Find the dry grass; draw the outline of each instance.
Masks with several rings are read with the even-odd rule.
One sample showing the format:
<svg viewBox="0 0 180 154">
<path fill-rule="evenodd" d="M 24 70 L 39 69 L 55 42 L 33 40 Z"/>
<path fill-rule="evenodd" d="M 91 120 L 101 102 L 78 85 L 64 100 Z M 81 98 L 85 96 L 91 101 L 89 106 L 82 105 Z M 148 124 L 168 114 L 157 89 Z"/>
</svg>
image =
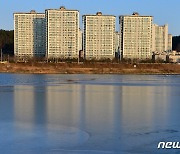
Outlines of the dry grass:
<svg viewBox="0 0 180 154">
<path fill-rule="evenodd" d="M 22 73 L 41 73 L 52 74 L 56 73 L 61 74 L 180 74 L 180 65 L 176 64 L 137 64 L 135 69 L 133 64 L 113 64 L 109 63 L 105 64 L 106 63 L 88 64 L 67 63 L 39 63 L 30 64 L 26 63 L 10 63 L 8 64 L 0 64 L 0 72 Z"/>
</svg>

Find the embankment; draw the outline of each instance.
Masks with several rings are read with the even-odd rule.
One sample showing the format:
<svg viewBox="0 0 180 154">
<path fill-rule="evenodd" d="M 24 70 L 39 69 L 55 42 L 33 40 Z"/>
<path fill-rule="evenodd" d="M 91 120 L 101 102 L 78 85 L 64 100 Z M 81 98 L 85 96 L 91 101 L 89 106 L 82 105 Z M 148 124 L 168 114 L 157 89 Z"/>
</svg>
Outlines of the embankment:
<svg viewBox="0 0 180 154">
<path fill-rule="evenodd" d="M 122 64 L 102 63 L 91 63 L 87 64 L 67 63 L 6 63 L 4 64 L 0 64 L 0 72 L 3 73 L 18 73 L 47 74 L 180 74 L 180 65 L 176 64 L 136 64 L 136 68 L 133 64 Z"/>
</svg>

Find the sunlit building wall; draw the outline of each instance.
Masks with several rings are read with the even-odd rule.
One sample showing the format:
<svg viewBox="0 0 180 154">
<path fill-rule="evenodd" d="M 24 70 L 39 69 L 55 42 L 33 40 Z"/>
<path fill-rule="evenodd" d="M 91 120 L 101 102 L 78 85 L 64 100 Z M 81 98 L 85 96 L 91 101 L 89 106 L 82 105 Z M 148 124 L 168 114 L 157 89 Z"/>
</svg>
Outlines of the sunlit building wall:
<svg viewBox="0 0 180 154">
<path fill-rule="evenodd" d="M 46 22 L 46 30 L 47 36 L 46 43 L 47 57 L 50 58 L 77 58 L 79 51 L 79 36 L 78 38 L 79 30 L 79 11 L 77 10 L 68 10 L 63 7 L 60 7 L 60 9 L 49 9 L 45 10 Z"/>
<path fill-rule="evenodd" d="M 156 25 L 158 24 L 153 24 L 152 35 L 153 33 L 153 52 L 160 53 L 169 51 L 168 50 L 168 26 L 167 24 L 162 26 Z"/>
<path fill-rule="evenodd" d="M 46 44 L 45 25 L 45 14 L 41 13 L 36 13 L 34 10 L 29 13 L 14 13 L 14 53 L 16 57 L 24 57 L 24 56 L 28 57 L 41 56 L 45 56 L 46 50 Z"/>
<path fill-rule="evenodd" d="M 131 59 L 135 58 L 142 59 L 151 58 L 152 50 L 152 23 L 153 17 L 151 16 L 141 16 L 137 13 L 136 12 L 131 15 L 123 15 L 119 17 L 120 31 L 120 51 L 122 54 L 123 58 L 131 58 Z"/>
<path fill-rule="evenodd" d="M 172 50 L 172 34 L 168 34 L 168 52 L 171 52 Z"/>
<path fill-rule="evenodd" d="M 83 34 L 81 29 L 79 29 L 79 36 L 78 34 L 79 42 L 79 47 L 78 48 L 80 52 L 82 49 L 82 43 L 83 39 L 82 41 Z"/>
<path fill-rule="evenodd" d="M 110 58 L 110 59 L 114 58 L 115 52 L 115 18 L 117 17 L 110 15 L 103 15 L 101 14 L 103 13 L 99 12 L 95 15 L 84 15 L 83 18 L 83 51 L 84 49 L 86 59 L 93 59 Z"/>
</svg>

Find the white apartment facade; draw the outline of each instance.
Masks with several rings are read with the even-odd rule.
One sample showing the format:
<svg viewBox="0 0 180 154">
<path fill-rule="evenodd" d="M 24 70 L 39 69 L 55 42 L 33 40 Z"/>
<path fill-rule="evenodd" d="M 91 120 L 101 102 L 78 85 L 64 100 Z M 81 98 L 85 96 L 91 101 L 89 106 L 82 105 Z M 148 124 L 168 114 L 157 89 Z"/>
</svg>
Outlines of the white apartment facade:
<svg viewBox="0 0 180 154">
<path fill-rule="evenodd" d="M 123 15 L 119 17 L 120 31 L 120 50 L 122 57 L 123 58 L 140 59 L 144 59 L 151 58 L 152 52 L 152 23 L 153 17 L 151 16 L 141 16 L 137 13 L 136 12 L 131 15 Z"/>
<path fill-rule="evenodd" d="M 158 53 L 162 53 L 167 51 L 168 49 L 168 26 L 167 24 L 162 26 L 156 25 L 158 24 L 153 24 L 152 34 L 153 38 L 153 49 L 152 47 L 153 52 Z"/>
<path fill-rule="evenodd" d="M 60 7 L 60 9 L 49 9 L 45 10 L 46 22 L 46 50 L 47 58 L 76 58 L 78 57 L 79 49 L 79 35 L 78 37 L 79 31 L 79 11 L 77 10 L 68 10 L 63 7 Z"/>
<path fill-rule="evenodd" d="M 79 27 L 79 35 L 78 33 L 79 37 L 78 35 L 79 41 L 79 48 L 78 46 L 79 51 L 82 51 L 83 47 L 83 41 L 82 43 L 83 39 L 82 41 L 83 35 L 83 33 L 81 29 Z"/>
<path fill-rule="evenodd" d="M 45 14 L 41 13 L 37 13 L 33 10 L 29 13 L 14 13 L 14 53 L 16 57 L 32 57 L 36 56 L 40 57 L 45 56 L 46 46 L 45 24 Z"/>
<path fill-rule="evenodd" d="M 86 60 L 87 59 L 95 59 L 108 58 L 113 59 L 115 54 L 115 21 L 116 17 L 111 15 L 102 15 L 102 13 L 98 11 L 96 15 L 84 15 L 83 18 L 83 48 Z"/>
</svg>

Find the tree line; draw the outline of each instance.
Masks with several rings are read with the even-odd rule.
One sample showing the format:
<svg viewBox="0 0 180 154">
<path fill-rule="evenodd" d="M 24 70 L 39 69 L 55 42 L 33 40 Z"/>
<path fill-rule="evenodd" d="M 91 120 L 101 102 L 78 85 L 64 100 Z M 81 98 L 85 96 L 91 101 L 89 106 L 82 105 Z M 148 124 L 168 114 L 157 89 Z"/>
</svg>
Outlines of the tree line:
<svg viewBox="0 0 180 154">
<path fill-rule="evenodd" d="M 180 52 L 180 36 L 174 36 L 172 40 L 172 49 L 174 50 L 178 50 L 176 51 Z"/>
<path fill-rule="evenodd" d="M 14 54 L 14 31 L 12 30 L 7 31 L 9 30 L 0 30 L 0 49 L 2 49 L 3 53 L 3 54 L 7 54 L 12 55 Z"/>
<path fill-rule="evenodd" d="M 3 54 L 7 54 L 12 55 L 14 54 L 14 30 L 2 30 L 1 28 L 0 33 L 0 49 L 3 49 Z M 180 52 L 180 36 L 174 36 L 172 40 L 173 44 L 172 42 L 172 49 L 174 50 L 178 50 L 176 51 Z"/>
</svg>

